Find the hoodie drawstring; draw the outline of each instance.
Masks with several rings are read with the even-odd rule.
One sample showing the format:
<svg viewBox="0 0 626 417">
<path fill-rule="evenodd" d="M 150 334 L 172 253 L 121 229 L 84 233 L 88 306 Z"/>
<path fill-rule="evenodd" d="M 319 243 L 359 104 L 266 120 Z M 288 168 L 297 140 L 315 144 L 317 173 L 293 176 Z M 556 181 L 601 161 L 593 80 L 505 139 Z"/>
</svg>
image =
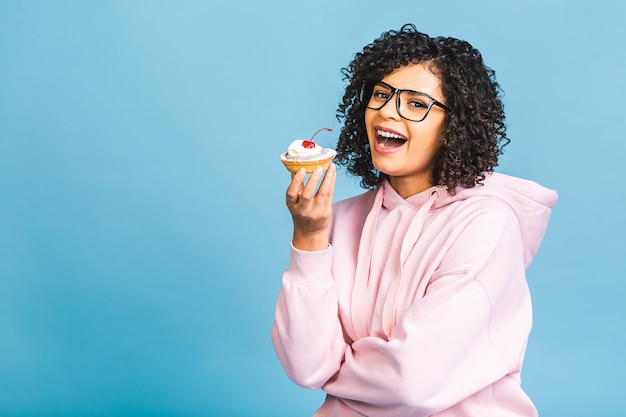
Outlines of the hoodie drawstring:
<svg viewBox="0 0 626 417">
<path fill-rule="evenodd" d="M 367 286 L 369 279 L 371 258 L 373 247 L 374 239 L 373 239 L 382 205 L 384 193 L 382 185 L 378 190 L 371 210 L 364 223 L 359 244 L 358 256 L 355 274 L 355 282 L 353 288 L 351 300 L 351 316 L 354 332 L 357 338 L 361 338 L 368 335 L 367 321 L 363 314 L 365 311 L 362 306 L 362 302 L 367 299 Z"/>
<path fill-rule="evenodd" d="M 383 187 L 381 186 L 377 192 L 372 208 L 365 221 L 362 231 L 355 274 L 355 280 L 351 300 L 351 316 L 354 332 L 357 339 L 364 337 L 369 335 L 368 323 L 372 317 L 363 317 L 366 310 L 363 306 L 364 300 L 367 300 L 367 285 L 369 280 L 371 260 L 373 248 L 375 232 L 383 201 Z M 401 247 L 400 264 L 400 276 L 393 280 L 388 291 L 383 309 L 383 328 L 387 336 L 390 337 L 391 331 L 395 325 L 395 309 L 398 292 L 403 277 L 404 265 L 420 236 L 426 214 L 431 208 L 439 196 L 439 191 L 434 190 L 426 203 L 422 205 L 415 215 L 405 233 Z"/>
<path fill-rule="evenodd" d="M 434 190 L 429 199 L 418 211 L 412 220 L 406 232 L 401 246 L 400 267 L 400 276 L 395 278 L 391 284 L 386 297 L 382 315 L 383 329 L 388 339 L 390 339 L 392 331 L 396 324 L 396 306 L 398 298 L 399 289 L 404 277 L 404 266 L 410 254 L 417 243 L 421 233 L 426 215 L 439 196 L 439 191 Z"/>
</svg>

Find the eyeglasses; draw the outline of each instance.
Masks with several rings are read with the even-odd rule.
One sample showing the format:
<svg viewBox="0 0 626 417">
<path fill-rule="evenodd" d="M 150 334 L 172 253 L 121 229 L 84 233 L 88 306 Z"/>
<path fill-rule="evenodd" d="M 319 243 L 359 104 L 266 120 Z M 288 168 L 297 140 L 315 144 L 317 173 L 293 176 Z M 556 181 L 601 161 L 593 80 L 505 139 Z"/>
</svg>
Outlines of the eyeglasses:
<svg viewBox="0 0 626 417">
<path fill-rule="evenodd" d="M 396 96 L 396 110 L 401 117 L 409 121 L 420 122 L 426 118 L 434 104 L 445 110 L 450 111 L 448 107 L 426 94 L 418 91 L 398 89 L 381 81 L 365 81 L 362 85 L 360 93 L 360 100 L 369 108 L 375 110 L 379 110 L 387 104 L 395 94 Z"/>
</svg>

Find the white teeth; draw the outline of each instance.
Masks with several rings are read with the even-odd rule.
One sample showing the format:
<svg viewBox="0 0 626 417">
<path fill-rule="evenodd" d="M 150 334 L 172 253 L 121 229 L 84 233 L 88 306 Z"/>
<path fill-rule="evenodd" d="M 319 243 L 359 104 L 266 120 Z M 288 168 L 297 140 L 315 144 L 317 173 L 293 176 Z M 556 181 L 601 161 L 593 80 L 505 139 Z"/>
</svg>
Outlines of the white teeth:
<svg viewBox="0 0 626 417">
<path fill-rule="evenodd" d="M 381 130 L 377 130 L 376 132 L 379 136 L 391 139 L 393 138 L 394 139 L 407 140 L 406 138 L 398 134 L 393 133 L 386 131 Z"/>
</svg>

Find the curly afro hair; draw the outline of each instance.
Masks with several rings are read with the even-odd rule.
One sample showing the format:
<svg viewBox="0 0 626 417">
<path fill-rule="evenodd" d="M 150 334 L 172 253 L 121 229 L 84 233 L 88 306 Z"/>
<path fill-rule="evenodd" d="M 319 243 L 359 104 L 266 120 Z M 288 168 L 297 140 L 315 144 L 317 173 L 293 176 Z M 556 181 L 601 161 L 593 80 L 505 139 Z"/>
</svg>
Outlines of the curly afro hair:
<svg viewBox="0 0 626 417">
<path fill-rule="evenodd" d="M 454 194 L 458 186 L 469 188 L 481 183 L 485 178 L 485 174 L 493 171 L 504 148 L 509 142 L 506 133 L 504 107 L 500 98 L 501 90 L 495 79 L 495 72 L 484 64 L 481 53 L 465 41 L 447 37 L 431 37 L 418 31 L 414 25 L 406 24 L 398 31 L 393 30 L 386 32 L 356 55 L 348 67 L 342 69 L 344 80 L 348 82 L 342 100 L 337 109 L 337 119 L 344 122 L 337 146 L 337 164 L 346 167 L 351 174 L 361 177 L 361 187 L 374 188 L 386 179 L 387 175 L 376 170 L 373 165 L 364 120 L 366 105 L 359 100 L 360 89 L 364 80 L 379 80 L 398 69 L 411 64 L 425 63 L 439 79 L 445 102 L 450 109 L 446 115 L 441 139 L 442 147 L 434 166 L 432 181 L 433 185 L 445 186 L 449 194 Z"/>
</svg>

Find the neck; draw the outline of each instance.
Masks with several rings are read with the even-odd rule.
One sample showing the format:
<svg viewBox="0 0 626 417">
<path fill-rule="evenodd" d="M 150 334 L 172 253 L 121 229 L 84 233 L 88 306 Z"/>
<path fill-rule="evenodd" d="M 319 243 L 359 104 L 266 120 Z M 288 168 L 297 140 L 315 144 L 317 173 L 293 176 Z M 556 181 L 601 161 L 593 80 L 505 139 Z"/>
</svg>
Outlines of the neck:
<svg viewBox="0 0 626 417">
<path fill-rule="evenodd" d="M 430 178 L 419 178 L 411 177 L 413 178 L 401 177 L 389 177 L 390 184 L 395 191 L 404 199 L 405 199 L 421 192 L 433 186 Z"/>
</svg>

